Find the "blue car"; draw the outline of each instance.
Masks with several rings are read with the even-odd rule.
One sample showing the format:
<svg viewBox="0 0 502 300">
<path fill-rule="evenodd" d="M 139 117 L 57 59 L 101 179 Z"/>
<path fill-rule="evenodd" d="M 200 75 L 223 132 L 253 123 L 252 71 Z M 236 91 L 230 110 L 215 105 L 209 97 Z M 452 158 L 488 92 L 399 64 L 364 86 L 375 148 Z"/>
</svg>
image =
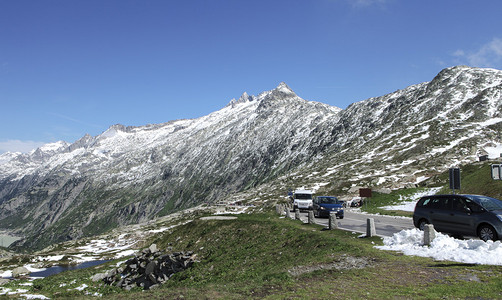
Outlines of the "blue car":
<svg viewBox="0 0 502 300">
<path fill-rule="evenodd" d="M 329 217 L 330 213 L 335 213 L 337 218 L 343 219 L 344 215 L 343 202 L 337 199 L 337 197 L 329 196 L 318 196 L 313 200 L 313 205 L 314 215 L 317 217 Z"/>
</svg>

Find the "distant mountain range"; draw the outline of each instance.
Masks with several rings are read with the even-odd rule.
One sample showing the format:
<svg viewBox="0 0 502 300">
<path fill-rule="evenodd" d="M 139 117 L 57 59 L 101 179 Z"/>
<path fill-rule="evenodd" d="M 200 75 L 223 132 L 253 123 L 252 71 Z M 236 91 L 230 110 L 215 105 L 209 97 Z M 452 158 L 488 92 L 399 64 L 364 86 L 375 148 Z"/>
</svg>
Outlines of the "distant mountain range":
<svg viewBox="0 0 502 300">
<path fill-rule="evenodd" d="M 134 127 L 115 125 L 96 137 L 87 135 L 72 144 L 61 142 L 46 145 L 28 154 L 6 153 L 0 155 L 0 228 L 10 229 L 27 237 L 15 246 L 37 249 L 52 243 L 104 232 L 114 227 L 144 221 L 201 203 L 237 199 L 252 201 L 260 191 L 269 190 L 271 198 L 297 186 L 313 187 L 321 191 L 349 195 L 359 186 L 390 189 L 416 184 L 452 166 L 476 160 L 481 155 L 499 156 L 502 151 L 502 71 L 459 66 L 442 70 L 432 81 L 411 86 L 387 95 L 354 103 L 344 110 L 321 103 L 301 99 L 284 82 L 272 90 L 253 96 L 244 93 L 238 100 L 234 99 L 223 109 L 197 119 L 171 121 L 167 123 Z"/>
</svg>

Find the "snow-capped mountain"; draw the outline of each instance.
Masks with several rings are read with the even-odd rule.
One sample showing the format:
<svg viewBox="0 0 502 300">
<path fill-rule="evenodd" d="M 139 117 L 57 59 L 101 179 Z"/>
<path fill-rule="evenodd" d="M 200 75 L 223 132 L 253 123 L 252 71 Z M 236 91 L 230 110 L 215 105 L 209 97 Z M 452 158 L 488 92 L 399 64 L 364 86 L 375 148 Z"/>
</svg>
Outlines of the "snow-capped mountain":
<svg viewBox="0 0 502 300">
<path fill-rule="evenodd" d="M 220 201 L 241 191 L 252 191 L 261 184 L 266 184 L 283 193 L 291 185 L 316 186 L 322 190 L 351 192 L 350 187 L 360 186 L 394 188 L 416 183 L 453 165 L 476 160 L 478 155 L 497 152 L 502 142 L 500 134 L 502 115 L 502 71 L 461 66 L 442 70 L 431 82 L 421 83 L 387 95 L 355 103 L 344 110 L 321 103 L 301 99 L 284 82 L 272 90 L 253 97 L 246 93 L 220 110 L 201 118 L 136 127 L 115 125 L 96 137 L 87 135 L 69 146 L 63 142 L 45 146 L 29 154 L 4 154 L 0 156 L 0 228 L 10 228 L 27 235 L 25 246 L 40 247 L 49 243 L 102 232 L 113 227 L 146 220 L 204 202 Z"/>
<path fill-rule="evenodd" d="M 373 98 L 353 104 L 339 114 L 339 121 L 329 125 L 323 131 L 331 130 L 327 138 L 330 148 L 315 180 L 322 181 L 336 175 L 337 182 L 332 185 L 348 188 L 355 185 L 360 185 L 372 187 L 381 186 L 392 188 L 402 187 L 410 183 L 417 183 L 440 171 L 468 162 L 477 161 L 479 156 L 489 154 L 492 158 L 499 157 L 502 150 L 500 130 L 502 126 L 502 71 L 490 69 L 478 69 L 461 66 L 442 70 L 432 81 L 412 86 L 381 97 Z"/>
<path fill-rule="evenodd" d="M 281 175 L 287 170 L 307 161 L 314 155 L 315 147 L 308 138 L 316 126 L 336 117 L 340 110 L 325 104 L 300 99 L 286 84 L 282 83 L 275 89 L 253 97 L 243 93 L 238 101 L 232 100 L 225 108 L 201 118 L 189 120 L 177 120 L 162 124 L 133 127 L 115 125 L 96 137 L 87 135 L 68 147 L 44 147 L 30 154 L 11 157 L 0 166 L 0 227 L 19 228 L 25 233 L 37 233 L 37 238 L 27 242 L 39 245 L 50 241 L 66 239 L 102 231 L 118 225 L 149 220 L 154 217 L 203 202 L 219 200 L 227 194 L 249 188 Z"/>
</svg>

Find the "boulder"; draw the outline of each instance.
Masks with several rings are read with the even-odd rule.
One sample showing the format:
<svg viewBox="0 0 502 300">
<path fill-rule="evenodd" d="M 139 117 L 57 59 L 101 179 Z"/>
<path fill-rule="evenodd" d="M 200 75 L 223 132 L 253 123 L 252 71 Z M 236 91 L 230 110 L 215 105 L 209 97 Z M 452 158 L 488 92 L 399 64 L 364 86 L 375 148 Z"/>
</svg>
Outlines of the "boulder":
<svg viewBox="0 0 502 300">
<path fill-rule="evenodd" d="M 140 287 L 146 290 L 153 288 L 157 288 L 171 277 L 174 273 L 182 271 L 192 266 L 195 261 L 196 255 L 192 252 L 170 252 L 172 248 L 168 248 L 166 252 L 159 251 L 156 245 L 152 244 L 150 247 L 136 253 L 134 257 L 126 261 L 125 266 L 102 273 L 96 274 L 90 278 L 94 281 L 103 280 L 106 284 L 116 286 L 124 289 L 129 290 L 135 287 Z"/>
<path fill-rule="evenodd" d="M 31 273 L 27 268 L 23 267 L 18 267 L 13 270 L 12 271 L 12 277 L 15 278 L 16 278 L 29 275 Z"/>
<path fill-rule="evenodd" d="M 152 253 L 156 253 L 158 250 L 156 244 L 152 244 L 149 248 L 150 252 Z"/>
<path fill-rule="evenodd" d="M 100 281 L 107 277 L 107 273 L 100 273 L 93 275 L 91 278 L 92 281 L 95 282 Z"/>
</svg>

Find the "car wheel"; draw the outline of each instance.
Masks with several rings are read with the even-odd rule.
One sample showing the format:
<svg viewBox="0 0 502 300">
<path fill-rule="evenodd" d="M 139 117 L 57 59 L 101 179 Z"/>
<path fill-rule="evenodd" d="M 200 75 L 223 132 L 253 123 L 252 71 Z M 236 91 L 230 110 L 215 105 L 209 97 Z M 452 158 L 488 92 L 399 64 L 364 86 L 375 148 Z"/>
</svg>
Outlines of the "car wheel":
<svg viewBox="0 0 502 300">
<path fill-rule="evenodd" d="M 423 219 L 421 219 L 418 224 L 418 228 L 419 230 L 424 231 L 425 225 L 429 224 L 429 222 L 427 220 Z"/>
<path fill-rule="evenodd" d="M 489 225 L 482 225 L 478 230 L 478 236 L 481 240 L 486 241 L 490 240 L 494 241 L 497 240 L 497 235 L 494 229 Z"/>
<path fill-rule="evenodd" d="M 340 216 L 339 219 L 343 219 L 344 217 L 345 216 Z"/>
</svg>

